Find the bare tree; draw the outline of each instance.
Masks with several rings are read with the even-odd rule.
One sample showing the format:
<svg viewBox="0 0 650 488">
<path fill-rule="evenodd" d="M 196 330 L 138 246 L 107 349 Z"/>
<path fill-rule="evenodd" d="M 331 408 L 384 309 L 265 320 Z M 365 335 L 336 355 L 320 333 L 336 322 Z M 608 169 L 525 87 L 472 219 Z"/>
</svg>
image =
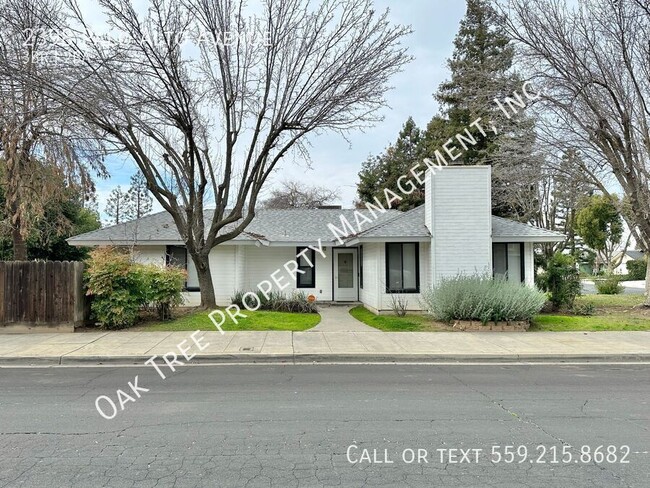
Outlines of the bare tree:
<svg viewBox="0 0 650 488">
<path fill-rule="evenodd" d="M 60 19 L 60 3 L 56 0 L 0 0 L 0 64 L 28 75 L 19 78 L 4 69 L 0 73 L 0 181 L 6 192 L 5 211 L 12 240 L 14 260 L 27 260 L 26 236 L 44 214 L 49 202 L 65 197 L 66 188 L 76 187 L 84 194 L 93 194 L 94 188 L 89 169 L 93 168 L 103 175 L 103 168 L 95 141 L 82 136 L 88 132 L 66 110 L 64 106 L 45 97 L 34 78 L 40 75 L 37 59 L 39 55 L 47 50 L 44 18 Z"/>
<path fill-rule="evenodd" d="M 312 208 L 318 208 L 338 199 L 340 197 L 337 190 L 331 190 L 325 187 L 309 186 L 296 181 L 284 181 L 279 189 L 274 189 L 271 193 L 271 197 L 262 203 L 262 207 L 270 209 Z"/>
<path fill-rule="evenodd" d="M 130 0 L 98 0 L 117 42 L 100 42 L 87 36 L 88 25 L 75 0 L 68 1 L 76 32 L 62 37 L 62 57 L 56 65 L 57 78 L 39 77 L 47 94 L 104 131 L 106 143 L 128 154 L 141 170 L 154 197 L 172 217 L 197 269 L 203 306 L 215 307 L 215 297 L 208 256 L 212 248 L 239 235 L 254 217 L 259 192 L 270 173 L 289 150 L 305 148 L 300 144 L 308 134 L 326 130 L 342 132 L 370 125 L 380 119 L 377 112 L 383 105 L 388 79 L 409 60 L 399 42 L 410 30 L 406 27 L 389 25 L 386 13 L 377 15 L 369 0 L 326 0 L 315 5 L 301 0 L 264 0 L 257 3 L 257 13 L 245 1 L 197 0 L 189 1 L 151 0 L 146 14 L 140 16 Z M 206 204 L 214 202 L 215 210 L 206 211 Z"/>
<path fill-rule="evenodd" d="M 648 166 L 650 158 L 650 16 L 645 1 L 629 0 L 578 0 L 577 5 L 570 7 L 564 2 L 555 0 L 509 0 L 504 8 L 509 34 L 520 44 L 522 65 L 542 90 L 545 114 L 544 138 L 561 146 L 581 151 L 583 157 L 576 161 L 577 169 L 587 175 L 598 189 L 609 195 L 615 181 L 629 200 L 631 211 L 625 214 L 643 249 L 650 250 L 650 192 Z M 650 305 L 650 268 L 646 280 L 647 305 Z"/>
</svg>

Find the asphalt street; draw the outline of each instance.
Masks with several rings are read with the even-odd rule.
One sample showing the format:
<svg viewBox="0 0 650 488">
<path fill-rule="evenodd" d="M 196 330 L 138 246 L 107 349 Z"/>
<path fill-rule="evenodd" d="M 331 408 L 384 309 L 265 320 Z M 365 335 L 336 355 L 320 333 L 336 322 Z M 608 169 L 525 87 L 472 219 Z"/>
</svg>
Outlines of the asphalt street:
<svg viewBox="0 0 650 488">
<path fill-rule="evenodd" d="M 181 367 L 174 373 L 163 369 L 164 381 L 153 368 L 109 367 L 0 368 L 0 487 L 312 487 L 446 486 L 453 487 L 648 487 L 650 478 L 650 365 L 344 365 L 228 365 Z M 114 419 L 106 420 L 98 412 L 94 401 L 102 394 L 112 399 L 117 409 Z M 108 399 L 98 402 L 107 417 L 115 414 Z"/>
</svg>

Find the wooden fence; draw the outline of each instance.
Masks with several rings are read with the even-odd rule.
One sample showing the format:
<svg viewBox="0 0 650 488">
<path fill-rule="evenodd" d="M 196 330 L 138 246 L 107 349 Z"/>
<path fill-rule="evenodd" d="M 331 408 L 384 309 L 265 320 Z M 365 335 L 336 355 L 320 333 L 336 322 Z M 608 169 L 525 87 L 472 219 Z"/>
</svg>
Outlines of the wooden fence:
<svg viewBox="0 0 650 488">
<path fill-rule="evenodd" d="M 72 328 L 83 325 L 85 312 L 85 296 L 82 279 L 83 275 L 83 262 L 35 261 L 33 262 L 0 262 L 0 326 L 37 326 L 42 325 Z"/>
</svg>

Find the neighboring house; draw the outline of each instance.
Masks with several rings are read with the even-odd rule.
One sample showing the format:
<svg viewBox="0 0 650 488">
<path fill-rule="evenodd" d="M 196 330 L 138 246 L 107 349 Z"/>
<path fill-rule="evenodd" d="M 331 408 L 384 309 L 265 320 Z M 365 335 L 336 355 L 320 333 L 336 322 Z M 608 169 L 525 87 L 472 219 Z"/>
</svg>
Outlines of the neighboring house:
<svg viewBox="0 0 650 488">
<path fill-rule="evenodd" d="M 297 274 L 285 292 L 296 290 L 315 295 L 318 301 L 361 302 L 373 312 L 390 310 L 391 294 L 404 294 L 408 299 L 408 309 L 419 310 L 420 292 L 441 278 L 464 273 L 489 273 L 534 286 L 534 243 L 564 241 L 564 235 L 491 215 L 491 179 L 489 166 L 445 167 L 426 179 L 426 204 L 407 212 L 388 210 L 373 217 L 365 208 L 362 213 L 373 221 L 356 230 L 358 210 L 320 209 L 260 210 L 245 232 L 227 243 L 218 245 L 209 255 L 217 303 L 226 306 L 236 290 L 251 291 L 308 246 L 317 247 L 320 238 L 324 257 L 311 249 L 307 254 L 314 267 L 301 257 L 298 264 L 305 274 Z M 68 243 L 78 246 L 116 245 L 133 247 L 142 262 L 175 263 L 188 268 L 187 296 L 191 305 L 199 302 L 197 274 L 170 215 L 164 212 L 70 238 Z M 345 218 L 356 228 L 338 241 L 331 225 L 342 230 Z"/>
<path fill-rule="evenodd" d="M 627 250 L 625 254 L 622 259 L 621 263 L 614 270 L 614 274 L 627 274 L 628 272 L 627 268 L 626 263 L 632 260 L 642 260 L 644 256 L 643 251 L 635 250 Z M 620 256 L 620 254 L 615 257 L 617 260 Z"/>
</svg>

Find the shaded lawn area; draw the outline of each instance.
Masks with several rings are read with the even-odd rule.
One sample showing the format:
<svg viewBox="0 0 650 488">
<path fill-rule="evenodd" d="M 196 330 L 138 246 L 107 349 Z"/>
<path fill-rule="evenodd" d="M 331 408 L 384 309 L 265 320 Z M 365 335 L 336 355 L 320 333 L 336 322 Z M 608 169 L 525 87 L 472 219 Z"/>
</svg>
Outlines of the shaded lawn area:
<svg viewBox="0 0 650 488">
<path fill-rule="evenodd" d="M 353 317 L 367 325 L 386 332 L 397 332 L 412 331 L 416 332 L 453 331 L 453 328 L 443 323 L 433 321 L 431 318 L 423 314 L 409 313 L 403 317 L 399 317 L 395 315 L 376 315 L 362 306 L 358 306 L 351 309 L 350 313 Z"/>
<path fill-rule="evenodd" d="M 247 318 L 237 317 L 238 324 L 234 323 L 228 316 L 226 321 L 222 326 L 223 331 L 304 331 L 317 325 L 320 321 L 320 315 L 315 313 L 308 314 L 267 311 L 257 311 L 253 312 L 243 311 Z M 177 310 L 176 314 L 180 317 L 165 322 L 155 321 L 142 323 L 130 330 L 147 331 L 192 331 L 197 330 L 212 331 L 217 330 L 208 316 L 209 311 L 192 309 L 194 310 L 181 316 Z"/>
</svg>

